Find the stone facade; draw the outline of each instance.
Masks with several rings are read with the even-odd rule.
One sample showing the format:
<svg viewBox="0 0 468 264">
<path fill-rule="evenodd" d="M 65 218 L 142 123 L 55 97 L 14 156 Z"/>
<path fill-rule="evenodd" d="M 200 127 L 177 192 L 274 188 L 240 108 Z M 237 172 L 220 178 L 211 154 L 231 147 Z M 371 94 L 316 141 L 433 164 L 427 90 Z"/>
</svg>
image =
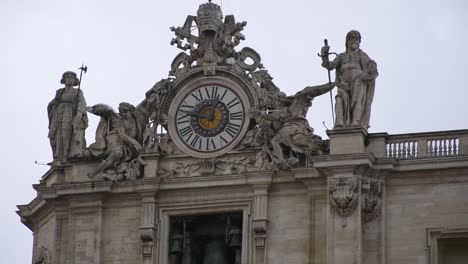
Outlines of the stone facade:
<svg viewBox="0 0 468 264">
<path fill-rule="evenodd" d="M 367 117 L 341 123 L 328 132 L 329 141 L 314 134 L 305 117 L 313 99 L 331 90 L 335 83 L 306 87 L 290 97 L 281 92 L 261 63 L 260 55 L 248 46 L 237 52 L 235 48 L 245 36 L 240 33 L 247 22 L 236 23 L 233 15 L 224 18 L 218 5 L 211 3 L 202 4 L 196 16 L 188 16 L 183 27 L 171 28 L 175 35 L 172 44 L 183 50 L 173 61 L 169 77 L 156 83 L 137 106 L 121 102 L 118 114 L 105 104 L 85 107 L 88 112 L 101 117 L 95 143 L 80 149 L 77 156 L 64 153 L 55 157 L 50 169 L 34 187 L 39 195 L 30 203 L 18 206 L 21 221 L 34 232 L 33 263 L 209 264 L 297 264 L 376 264 L 439 263 L 446 258 L 449 246 L 462 248 L 468 239 L 468 130 L 392 135 L 381 133 L 370 134 L 367 130 L 377 69 L 374 60 L 369 75 L 361 80 L 359 87 L 368 87 L 372 93 L 359 115 Z M 339 62 L 328 62 L 328 48 L 321 50 L 325 68 L 330 70 L 341 67 Z M 199 35 L 194 36 L 189 29 L 198 22 Z M 351 54 L 360 50 L 357 37 Z M 55 138 L 66 145 L 71 137 Z M 341 83 L 339 87 L 352 97 L 352 93 Z"/>
<path fill-rule="evenodd" d="M 366 134 L 366 152 L 321 156 L 309 160 L 307 165 L 297 167 L 285 172 L 246 172 L 228 175 L 213 175 L 161 178 L 155 171 L 156 165 L 171 157 L 156 159 L 148 157 L 145 173 L 156 176 L 139 181 L 118 183 L 89 180 L 85 173 L 98 164 L 74 164 L 67 167 L 53 167 L 35 187 L 40 195 L 28 205 L 19 206 L 22 220 L 34 233 L 34 259 L 39 258 L 43 247 L 49 252 L 51 263 L 168 263 L 169 218 L 174 215 L 192 215 L 222 212 L 241 211 L 244 217 L 242 248 L 242 263 L 372 263 L 438 263 L 429 261 L 428 247 L 432 245 L 433 237 L 454 234 L 467 234 L 468 213 L 465 208 L 468 203 L 468 152 L 463 142 L 468 139 L 468 130 L 423 134 L 391 136 L 382 134 Z M 404 136 L 420 137 L 419 142 L 425 142 L 437 135 L 441 140 L 451 135 L 459 140 L 456 154 L 399 158 L 391 157 L 391 139 Z M 331 181 L 336 178 L 345 180 L 341 182 L 358 200 L 349 213 L 341 214 L 333 200 L 337 187 L 330 188 Z M 382 185 L 377 196 L 376 215 L 367 219 L 366 204 L 374 180 Z M 372 151 L 378 146 L 385 147 L 379 151 Z"/>
</svg>

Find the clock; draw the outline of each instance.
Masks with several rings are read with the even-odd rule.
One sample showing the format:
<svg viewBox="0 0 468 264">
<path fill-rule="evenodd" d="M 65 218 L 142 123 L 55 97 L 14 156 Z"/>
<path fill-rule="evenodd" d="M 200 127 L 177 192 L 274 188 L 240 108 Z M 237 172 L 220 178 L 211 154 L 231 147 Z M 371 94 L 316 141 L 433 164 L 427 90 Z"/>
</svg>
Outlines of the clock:
<svg viewBox="0 0 468 264">
<path fill-rule="evenodd" d="M 169 109 L 169 132 L 174 143 L 184 152 L 192 156 L 203 158 L 209 158 L 221 155 L 233 149 L 242 139 L 248 127 L 248 113 L 250 109 L 250 105 L 247 96 L 243 90 L 232 85 L 214 82 L 212 83 L 203 83 L 182 89 L 175 97 Z"/>
</svg>

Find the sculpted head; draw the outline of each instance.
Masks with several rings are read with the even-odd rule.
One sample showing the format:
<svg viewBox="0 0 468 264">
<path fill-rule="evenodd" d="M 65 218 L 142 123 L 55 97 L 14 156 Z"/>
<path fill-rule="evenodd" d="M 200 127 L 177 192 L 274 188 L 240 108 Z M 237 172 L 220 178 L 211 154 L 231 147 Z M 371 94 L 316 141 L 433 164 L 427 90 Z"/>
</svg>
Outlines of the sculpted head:
<svg viewBox="0 0 468 264">
<path fill-rule="evenodd" d="M 135 109 L 135 107 L 131 104 L 125 102 L 121 102 L 123 103 L 120 103 L 118 108 L 119 112 L 119 115 L 122 117 L 127 117 L 131 115 L 131 114 Z"/>
<path fill-rule="evenodd" d="M 75 86 L 79 85 L 79 80 L 77 77 L 76 73 L 72 71 L 67 71 L 63 73 L 60 82 L 62 84 Z"/>
<path fill-rule="evenodd" d="M 354 51 L 359 49 L 359 47 L 361 40 L 361 36 L 359 32 L 355 30 L 352 30 L 348 32 L 346 36 L 346 50 Z"/>
</svg>

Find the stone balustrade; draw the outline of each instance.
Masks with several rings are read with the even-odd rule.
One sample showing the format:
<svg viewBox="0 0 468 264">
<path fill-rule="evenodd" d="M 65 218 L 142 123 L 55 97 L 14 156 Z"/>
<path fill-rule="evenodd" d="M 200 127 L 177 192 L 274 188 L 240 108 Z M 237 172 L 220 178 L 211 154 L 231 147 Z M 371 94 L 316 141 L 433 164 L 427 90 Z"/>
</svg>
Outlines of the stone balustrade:
<svg viewBox="0 0 468 264">
<path fill-rule="evenodd" d="M 467 148 L 468 146 L 468 130 L 454 130 L 450 131 L 431 132 L 421 133 L 402 134 L 394 135 L 389 135 L 386 137 L 385 148 L 385 155 L 387 158 L 406 159 L 429 158 L 438 158 L 458 156 L 468 154 Z"/>
</svg>

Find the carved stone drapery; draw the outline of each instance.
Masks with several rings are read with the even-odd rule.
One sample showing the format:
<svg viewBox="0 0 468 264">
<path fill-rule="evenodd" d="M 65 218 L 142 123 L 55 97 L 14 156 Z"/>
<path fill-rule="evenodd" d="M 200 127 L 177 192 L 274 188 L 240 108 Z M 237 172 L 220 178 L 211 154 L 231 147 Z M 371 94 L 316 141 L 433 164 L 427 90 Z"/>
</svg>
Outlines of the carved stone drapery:
<svg viewBox="0 0 468 264">
<path fill-rule="evenodd" d="M 328 184 L 329 198 L 332 205 L 340 216 L 347 217 L 351 215 L 356 208 L 358 204 L 359 194 L 358 195 L 359 183 L 357 177 L 333 177 L 328 179 Z"/>
<path fill-rule="evenodd" d="M 363 191 L 362 196 L 362 215 L 363 221 L 367 223 L 372 221 L 376 219 L 380 215 L 381 211 L 382 195 L 382 183 L 377 181 L 371 180 L 370 179 L 362 186 Z"/>
</svg>

